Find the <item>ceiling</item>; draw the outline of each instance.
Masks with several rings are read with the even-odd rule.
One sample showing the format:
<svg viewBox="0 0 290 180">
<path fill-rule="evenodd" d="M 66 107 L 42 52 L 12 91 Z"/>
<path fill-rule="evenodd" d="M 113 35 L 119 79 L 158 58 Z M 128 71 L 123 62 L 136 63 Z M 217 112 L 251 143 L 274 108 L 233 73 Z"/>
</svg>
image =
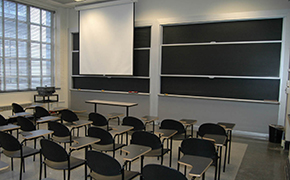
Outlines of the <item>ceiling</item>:
<svg viewBox="0 0 290 180">
<path fill-rule="evenodd" d="M 80 2 L 76 2 L 75 0 L 50 0 L 48 1 L 55 5 L 58 5 L 64 7 L 70 7 L 75 6 L 88 4 L 95 3 L 99 3 L 104 2 L 113 1 L 115 0 L 84 0 Z"/>
</svg>

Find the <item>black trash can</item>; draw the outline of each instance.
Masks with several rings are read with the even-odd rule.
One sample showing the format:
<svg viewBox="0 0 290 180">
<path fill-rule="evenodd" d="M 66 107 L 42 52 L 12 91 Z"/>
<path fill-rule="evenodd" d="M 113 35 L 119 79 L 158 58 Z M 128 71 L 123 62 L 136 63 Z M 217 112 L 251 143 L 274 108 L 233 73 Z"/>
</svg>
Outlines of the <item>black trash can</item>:
<svg viewBox="0 0 290 180">
<path fill-rule="evenodd" d="M 269 125 L 269 141 L 275 143 L 281 143 L 282 138 L 284 130 L 284 127 L 280 125 L 270 124 Z"/>
</svg>

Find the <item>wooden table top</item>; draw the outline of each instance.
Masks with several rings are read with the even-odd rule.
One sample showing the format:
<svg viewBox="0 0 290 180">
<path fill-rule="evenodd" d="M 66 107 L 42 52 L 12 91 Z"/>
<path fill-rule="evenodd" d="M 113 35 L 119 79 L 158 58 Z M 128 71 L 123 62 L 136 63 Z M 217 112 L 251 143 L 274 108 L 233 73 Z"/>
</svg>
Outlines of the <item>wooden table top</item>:
<svg viewBox="0 0 290 180">
<path fill-rule="evenodd" d="M 217 146 L 223 146 L 225 143 L 227 139 L 227 137 L 223 135 L 211 134 L 206 134 L 202 137 L 205 139 L 211 140 L 214 141 Z"/>
<path fill-rule="evenodd" d="M 187 125 L 193 125 L 197 123 L 197 120 L 191 119 L 183 119 L 179 120 L 182 124 Z"/>
<path fill-rule="evenodd" d="M 234 128 L 236 124 L 234 123 L 220 122 L 217 123 L 217 124 L 222 126 L 227 130 L 233 130 L 233 128 Z"/>
<path fill-rule="evenodd" d="M 32 139 L 47 135 L 52 134 L 53 134 L 53 131 L 44 129 L 41 129 L 37 130 L 31 131 L 27 133 L 24 133 L 26 134 L 22 137 L 26 140 Z"/>
<path fill-rule="evenodd" d="M 137 158 L 140 157 L 145 154 L 151 151 L 151 147 L 139 145 L 134 144 L 130 144 L 130 145 L 123 147 L 121 150 L 129 154 L 125 156 L 122 158 L 126 161 L 132 161 Z"/>
<path fill-rule="evenodd" d="M 71 123 L 65 123 L 65 125 L 67 125 L 73 128 L 76 128 L 91 124 L 93 123 L 93 121 L 83 120 L 77 120 L 79 121 L 74 121 Z"/>
<path fill-rule="evenodd" d="M 6 125 L 0 126 L 0 131 L 7 131 L 19 129 L 22 128 L 20 126 L 12 124 L 8 124 Z"/>
<path fill-rule="evenodd" d="M 159 117 L 155 116 L 151 116 L 145 115 L 147 116 L 143 116 L 141 119 L 146 123 L 150 123 L 159 119 Z"/>
<path fill-rule="evenodd" d="M 32 113 L 24 112 L 18 112 L 20 113 L 16 113 L 13 115 L 7 117 L 12 118 L 16 118 L 21 116 L 25 116 L 34 115 Z"/>
<path fill-rule="evenodd" d="M 35 107 L 39 107 L 39 106 L 43 107 L 45 105 L 41 104 L 32 104 L 24 108 L 27 109 L 35 109 Z"/>
<path fill-rule="evenodd" d="M 87 103 L 96 104 L 108 105 L 117 106 L 123 106 L 130 107 L 138 105 L 138 103 L 124 102 L 113 101 L 101 100 L 88 100 L 84 101 Z"/>
<path fill-rule="evenodd" d="M 99 138 L 87 137 L 81 137 L 77 138 L 73 140 L 75 143 L 74 145 L 70 146 L 70 148 L 75 150 L 78 149 L 82 148 L 86 146 L 88 146 L 92 144 L 94 144 L 100 141 L 100 139 Z"/>
<path fill-rule="evenodd" d="M 201 177 L 205 171 L 209 168 L 213 161 L 211 158 L 204 157 L 198 156 L 188 155 L 184 155 L 178 162 L 178 163 L 183 165 L 192 167 L 192 168 L 189 173 L 190 176 L 199 177 Z"/>
<path fill-rule="evenodd" d="M 135 128 L 132 126 L 118 125 L 120 126 L 109 126 L 113 129 L 110 131 L 108 131 L 112 134 L 122 134 L 131 130 Z"/>
<path fill-rule="evenodd" d="M 59 120 L 60 118 L 56 116 L 46 116 L 42 117 L 38 120 L 35 122 L 39 123 L 43 123 L 51 121 Z"/>
<path fill-rule="evenodd" d="M 174 130 L 164 129 L 156 129 L 154 133 L 158 135 L 161 135 L 162 138 L 170 138 L 175 135 L 178 131 Z"/>
</svg>

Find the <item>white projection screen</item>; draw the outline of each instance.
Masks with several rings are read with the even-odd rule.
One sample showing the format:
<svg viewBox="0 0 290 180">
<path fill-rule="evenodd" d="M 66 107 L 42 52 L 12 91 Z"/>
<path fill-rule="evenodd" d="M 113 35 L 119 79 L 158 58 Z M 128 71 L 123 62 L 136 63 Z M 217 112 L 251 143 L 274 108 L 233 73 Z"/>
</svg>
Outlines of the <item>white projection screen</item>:
<svg viewBox="0 0 290 180">
<path fill-rule="evenodd" d="M 128 0 L 120 4 L 114 4 L 106 3 L 109 5 L 88 9 L 80 10 L 80 74 L 93 75 L 133 75 L 133 43 L 134 21 L 134 2 Z"/>
</svg>

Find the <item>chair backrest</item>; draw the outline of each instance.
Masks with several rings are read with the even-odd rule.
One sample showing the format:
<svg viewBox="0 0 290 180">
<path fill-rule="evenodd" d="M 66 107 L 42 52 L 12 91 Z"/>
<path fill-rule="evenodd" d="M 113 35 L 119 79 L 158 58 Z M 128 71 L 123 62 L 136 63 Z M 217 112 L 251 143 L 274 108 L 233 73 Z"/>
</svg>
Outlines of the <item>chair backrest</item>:
<svg viewBox="0 0 290 180">
<path fill-rule="evenodd" d="M 120 164 L 117 160 L 110 156 L 101 152 L 93 151 L 88 151 L 87 154 L 87 163 L 90 169 L 95 172 L 102 175 L 109 176 L 114 176 L 119 175 L 122 173 L 121 170 L 122 169 Z"/>
<path fill-rule="evenodd" d="M 0 113 L 0 126 L 7 125 L 8 124 L 8 120 L 6 120 Z"/>
<path fill-rule="evenodd" d="M 68 122 L 78 121 L 79 120 L 78 116 L 72 111 L 67 109 L 66 110 L 62 110 L 61 113 L 61 119 Z"/>
<path fill-rule="evenodd" d="M 161 123 L 160 125 L 160 129 L 170 129 L 179 131 L 176 133 L 179 134 L 185 133 L 185 129 L 183 124 L 180 122 L 176 120 L 170 119 L 164 119 Z"/>
<path fill-rule="evenodd" d="M 21 145 L 20 143 L 13 135 L 0 131 L 0 143 L 3 149 L 9 151 L 16 151 L 21 149 Z"/>
<path fill-rule="evenodd" d="M 63 137 L 70 136 L 70 132 L 68 128 L 63 124 L 58 122 L 51 121 L 49 122 L 48 123 L 48 129 L 53 131 L 54 132 L 53 134 L 54 136 Z"/>
<path fill-rule="evenodd" d="M 36 107 L 35 108 L 35 118 L 40 118 L 46 116 L 50 116 L 50 113 L 48 112 L 49 111 L 44 108 L 45 107 L 38 106 Z"/>
<path fill-rule="evenodd" d="M 89 137 L 93 137 L 101 139 L 98 143 L 95 144 L 105 145 L 108 144 L 112 144 L 114 141 L 113 137 L 112 137 L 111 133 L 110 133 L 107 131 L 101 128 L 95 127 L 90 127 L 88 130 L 88 135 Z"/>
<path fill-rule="evenodd" d="M 41 139 L 40 142 L 41 148 L 41 152 L 45 158 L 46 158 L 51 161 L 56 162 L 62 162 L 67 161 L 69 156 L 68 155 L 66 151 L 62 146 L 55 142 L 51 141 L 47 139 Z"/>
<path fill-rule="evenodd" d="M 187 178 L 180 172 L 175 169 L 166 166 L 155 164 L 149 164 L 145 166 L 142 171 L 142 176 L 144 180 L 187 180 Z"/>
<path fill-rule="evenodd" d="M 103 126 L 108 125 L 108 121 L 107 121 L 106 117 L 105 117 L 101 114 L 93 112 L 89 114 L 89 120 L 92 121 L 93 121 L 93 125 L 98 126 Z"/>
<path fill-rule="evenodd" d="M 152 148 L 152 150 L 161 148 L 162 146 L 161 142 L 159 138 L 159 137 L 154 134 L 150 132 L 144 131 L 136 131 L 132 134 L 131 143 L 132 144 L 134 144 L 148 146 Z"/>
<path fill-rule="evenodd" d="M 205 123 L 201 125 L 200 126 L 198 129 L 198 135 L 202 137 L 206 134 L 214 134 L 223 135 L 227 136 L 227 134 L 224 128 L 221 126 L 217 124 L 211 123 Z"/>
<path fill-rule="evenodd" d="M 21 112 L 25 112 L 25 111 L 22 106 L 16 103 L 12 103 L 12 112 L 15 113 Z"/>
<path fill-rule="evenodd" d="M 194 138 L 191 138 L 183 140 L 180 146 L 180 149 L 183 154 L 190 155 L 194 155 L 199 156 L 212 158 L 212 159 L 216 158 L 217 154 L 216 153 L 216 149 L 213 141 L 211 141 L 203 139 Z"/>
<path fill-rule="evenodd" d="M 123 118 L 122 126 L 123 125 L 132 126 L 135 128 L 132 130 L 136 131 L 141 130 L 145 130 L 145 126 L 143 122 L 139 119 L 135 117 L 131 116 L 127 116 Z"/>
<path fill-rule="evenodd" d="M 28 119 L 24 117 L 20 117 L 22 116 L 18 117 L 17 118 L 17 122 L 20 127 L 21 130 L 24 131 L 31 131 L 36 130 L 36 128 L 32 121 L 31 121 Z"/>
</svg>

